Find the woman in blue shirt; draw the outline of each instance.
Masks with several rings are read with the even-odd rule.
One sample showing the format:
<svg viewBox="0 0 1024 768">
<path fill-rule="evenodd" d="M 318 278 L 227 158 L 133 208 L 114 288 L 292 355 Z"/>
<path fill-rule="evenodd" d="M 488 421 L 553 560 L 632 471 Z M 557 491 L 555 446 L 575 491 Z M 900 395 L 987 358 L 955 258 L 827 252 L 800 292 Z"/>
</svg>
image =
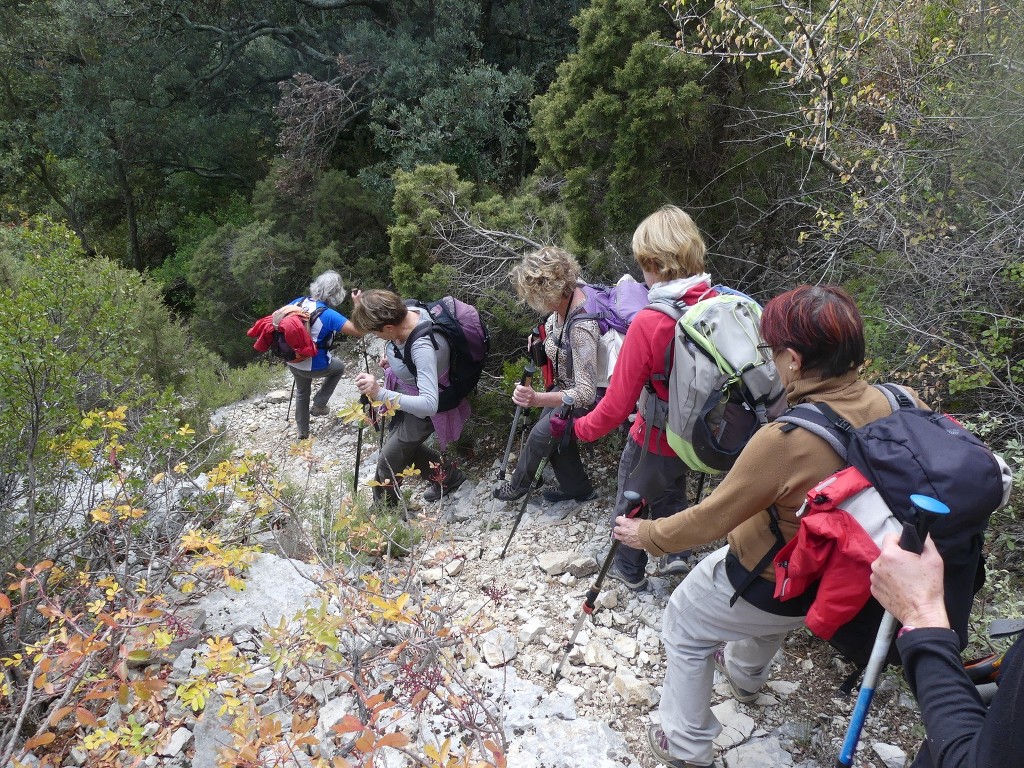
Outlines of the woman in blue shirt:
<svg viewBox="0 0 1024 768">
<path fill-rule="evenodd" d="M 318 276 L 309 286 L 309 295 L 297 298 L 289 303 L 301 306 L 311 317 L 318 308 L 325 308 L 310 325 L 310 334 L 317 347 L 317 355 L 288 364 L 295 381 L 295 416 L 299 440 L 309 437 L 309 415 L 320 416 L 329 414 L 328 403 L 345 370 L 344 362 L 330 354 L 330 348 L 337 332 L 357 337 L 362 335 L 349 319 L 330 307 L 340 305 L 346 295 L 340 276 L 336 271 L 330 270 Z M 323 380 L 310 406 L 312 383 L 315 378 Z"/>
</svg>

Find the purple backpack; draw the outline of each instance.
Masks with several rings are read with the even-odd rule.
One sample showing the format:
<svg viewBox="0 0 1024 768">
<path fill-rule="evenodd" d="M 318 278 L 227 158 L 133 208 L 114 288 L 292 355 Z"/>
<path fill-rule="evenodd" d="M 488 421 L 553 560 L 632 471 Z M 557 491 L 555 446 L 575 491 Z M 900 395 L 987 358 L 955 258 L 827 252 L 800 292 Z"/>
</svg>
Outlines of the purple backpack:
<svg viewBox="0 0 1024 768">
<path fill-rule="evenodd" d="M 434 323 L 418 325 L 408 337 L 404 346 L 405 355 L 399 354 L 403 362 L 415 376 L 416 370 L 410 352 L 413 341 L 428 333 L 436 350 L 437 344 L 433 337 L 433 333 L 440 333 L 448 340 L 451 358 L 448 373 L 449 384 L 440 387 L 438 413 L 453 409 L 475 389 L 483 370 L 490 347 L 489 333 L 477 309 L 451 296 L 444 296 L 439 301 L 429 302 L 406 300 L 408 306 L 426 308 Z"/>
<path fill-rule="evenodd" d="M 645 284 L 632 281 L 623 281 L 611 287 L 601 284 L 581 284 L 580 287 L 585 295 L 584 314 L 575 316 L 574 320 L 591 319 L 597 320 L 600 331 L 604 335 L 610 328 L 625 334 L 634 316 L 642 309 L 648 305 L 648 289 Z"/>
</svg>

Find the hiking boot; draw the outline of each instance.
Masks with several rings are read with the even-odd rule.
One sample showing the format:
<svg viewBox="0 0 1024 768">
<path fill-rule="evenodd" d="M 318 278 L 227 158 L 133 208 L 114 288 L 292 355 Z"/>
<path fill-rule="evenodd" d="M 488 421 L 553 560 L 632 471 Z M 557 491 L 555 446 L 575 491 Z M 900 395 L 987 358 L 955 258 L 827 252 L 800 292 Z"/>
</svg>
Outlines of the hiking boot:
<svg viewBox="0 0 1024 768">
<path fill-rule="evenodd" d="M 681 759 L 675 758 L 668 752 L 668 744 L 667 739 L 661 727 L 656 725 L 651 725 L 648 730 L 648 739 L 651 750 L 656 757 L 664 763 L 672 768 L 711 768 L 711 764 L 700 764 Z"/>
<path fill-rule="evenodd" d="M 310 416 L 325 416 L 330 414 L 330 410 L 329 406 L 323 405 L 312 405 L 310 408 Z"/>
<path fill-rule="evenodd" d="M 595 499 L 598 495 L 597 490 L 593 488 L 579 495 L 573 495 L 567 494 L 558 489 L 551 489 L 544 491 L 543 498 L 550 503 L 557 503 L 569 500 L 574 500 L 581 503 Z"/>
<path fill-rule="evenodd" d="M 662 576 L 667 575 L 683 575 L 687 573 L 691 570 L 692 566 L 689 553 L 671 553 L 662 556 L 658 559 L 657 568 L 657 573 Z"/>
<path fill-rule="evenodd" d="M 449 475 L 449 481 L 444 484 L 442 494 L 442 485 L 432 481 L 429 488 L 423 493 L 422 497 L 425 502 L 432 503 L 440 500 L 443 495 L 448 495 L 464 483 L 467 478 L 461 470 L 457 469 L 452 469 Z"/>
<path fill-rule="evenodd" d="M 753 703 L 758 697 L 761 690 L 753 691 L 749 691 L 738 686 L 734 681 L 728 672 L 725 660 L 725 646 L 723 645 L 716 650 L 713 655 L 714 663 L 716 668 L 723 676 L 727 682 L 735 699 L 742 703 Z"/>
<path fill-rule="evenodd" d="M 648 582 L 646 575 L 641 575 L 638 580 L 632 580 L 623 575 L 617 563 L 613 563 L 607 572 L 607 577 L 619 582 L 632 591 L 638 592 L 646 589 Z"/>
<path fill-rule="evenodd" d="M 521 498 L 527 494 L 528 488 L 520 488 L 513 486 L 512 481 L 507 481 L 493 491 L 493 498 L 503 501 L 514 501 Z"/>
</svg>

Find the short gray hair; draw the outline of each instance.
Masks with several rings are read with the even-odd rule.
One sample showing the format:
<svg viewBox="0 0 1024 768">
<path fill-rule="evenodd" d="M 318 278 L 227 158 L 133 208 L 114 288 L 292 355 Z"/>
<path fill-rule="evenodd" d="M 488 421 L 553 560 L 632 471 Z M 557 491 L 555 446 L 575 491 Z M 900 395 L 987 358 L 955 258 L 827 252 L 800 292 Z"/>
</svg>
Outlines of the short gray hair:
<svg viewBox="0 0 1024 768">
<path fill-rule="evenodd" d="M 321 301 L 332 306 L 338 306 L 347 296 L 340 276 L 335 270 L 328 270 L 314 279 L 309 288 L 309 297 L 316 301 Z"/>
</svg>

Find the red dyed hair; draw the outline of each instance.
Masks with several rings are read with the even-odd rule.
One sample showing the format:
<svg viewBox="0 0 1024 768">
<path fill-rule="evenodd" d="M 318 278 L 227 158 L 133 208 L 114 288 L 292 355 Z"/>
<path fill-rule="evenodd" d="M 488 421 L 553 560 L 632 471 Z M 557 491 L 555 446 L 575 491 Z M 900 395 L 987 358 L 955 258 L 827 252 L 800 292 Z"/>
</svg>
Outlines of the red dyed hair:
<svg viewBox="0 0 1024 768">
<path fill-rule="evenodd" d="M 861 365 L 865 358 L 865 344 L 862 318 L 852 298 L 841 287 L 830 285 L 803 285 L 773 298 L 764 309 L 760 323 L 762 338 L 775 350 L 790 348 L 801 354 L 803 369 L 817 372 L 823 377 L 838 376 Z"/>
</svg>

